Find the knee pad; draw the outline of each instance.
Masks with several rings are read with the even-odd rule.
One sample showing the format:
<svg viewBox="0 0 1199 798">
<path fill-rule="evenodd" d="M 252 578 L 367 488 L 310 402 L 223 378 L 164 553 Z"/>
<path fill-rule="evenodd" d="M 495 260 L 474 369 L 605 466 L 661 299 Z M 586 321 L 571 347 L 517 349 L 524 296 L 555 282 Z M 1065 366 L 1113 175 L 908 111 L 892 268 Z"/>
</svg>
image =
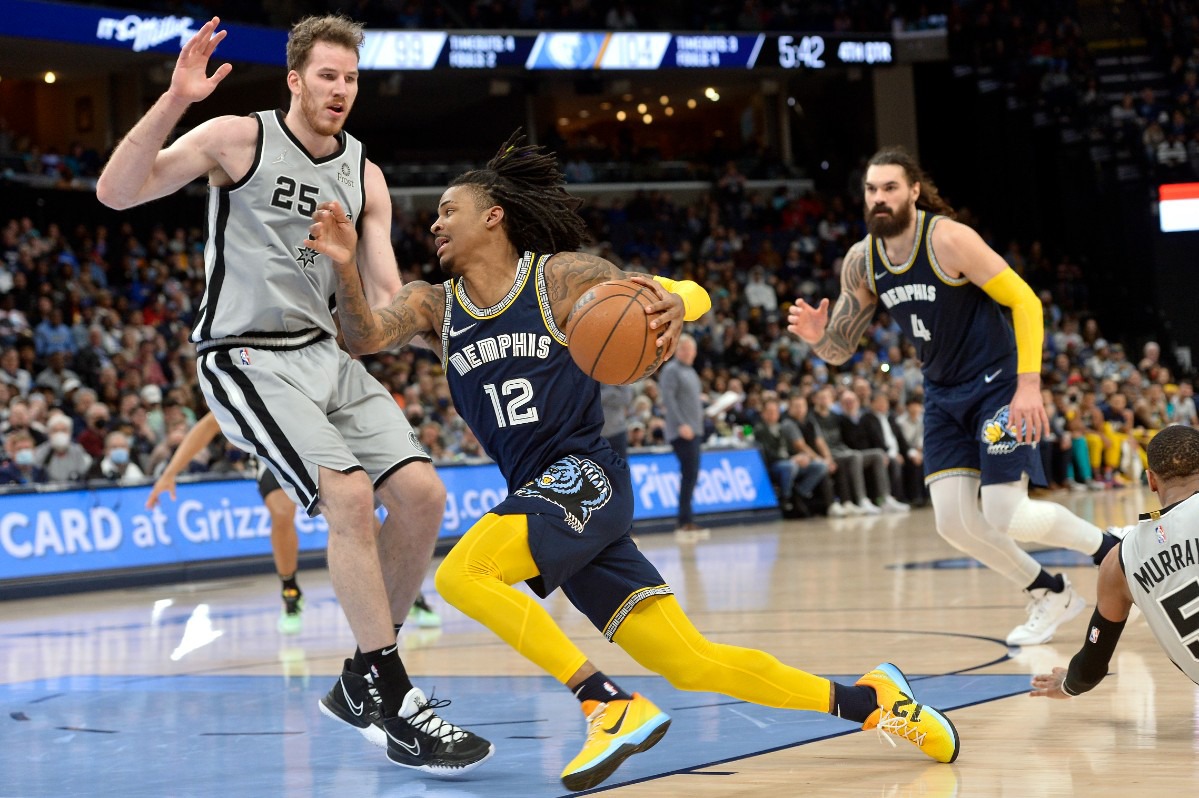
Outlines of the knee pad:
<svg viewBox="0 0 1199 798">
<path fill-rule="evenodd" d="M 1056 504 L 1028 499 L 1024 484 L 988 486 L 983 495 L 983 514 L 989 524 L 1019 541 L 1044 541 L 1056 521 Z"/>
</svg>

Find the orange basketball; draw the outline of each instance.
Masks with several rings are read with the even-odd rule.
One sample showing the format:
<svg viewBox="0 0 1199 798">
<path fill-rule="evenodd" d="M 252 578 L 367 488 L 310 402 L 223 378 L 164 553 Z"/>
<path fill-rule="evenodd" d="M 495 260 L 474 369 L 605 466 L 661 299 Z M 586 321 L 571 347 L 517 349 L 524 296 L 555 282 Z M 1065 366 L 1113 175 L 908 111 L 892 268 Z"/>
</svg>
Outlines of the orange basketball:
<svg viewBox="0 0 1199 798">
<path fill-rule="evenodd" d="M 571 355 L 578 366 L 593 379 L 606 384 L 629 384 L 649 376 L 661 365 L 662 349 L 656 343 L 662 330 L 651 330 L 644 308 L 656 301 L 656 295 L 652 289 L 631 280 L 611 280 L 592 287 L 577 301 L 567 320 L 565 330 Z"/>
</svg>

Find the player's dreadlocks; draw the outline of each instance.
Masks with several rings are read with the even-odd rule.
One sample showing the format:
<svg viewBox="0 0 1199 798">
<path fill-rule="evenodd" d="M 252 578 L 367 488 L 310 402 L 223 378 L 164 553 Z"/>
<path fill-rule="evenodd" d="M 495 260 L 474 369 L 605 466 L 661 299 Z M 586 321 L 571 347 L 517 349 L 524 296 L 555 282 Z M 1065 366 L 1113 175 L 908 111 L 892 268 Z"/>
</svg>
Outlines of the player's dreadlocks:
<svg viewBox="0 0 1199 798">
<path fill-rule="evenodd" d="M 919 165 L 914 157 L 900 146 L 881 149 L 870 160 L 868 166 L 899 165 L 904 171 L 909 183 L 920 183 L 920 194 L 916 202 L 917 208 L 950 218 L 956 218 L 956 212 L 940 194 L 936 185 L 931 178 Z"/>
<path fill-rule="evenodd" d="M 450 186 L 466 185 L 476 187 L 476 199 L 482 208 L 497 204 L 504 209 L 503 223 L 509 239 L 517 250 L 551 254 L 558 252 L 578 250 L 589 238 L 585 221 L 578 212 L 583 200 L 569 194 L 564 188 L 565 182 L 555 155 L 538 146 L 526 144 L 523 132 L 517 129 L 484 168 L 466 172 L 451 181 Z"/>
</svg>

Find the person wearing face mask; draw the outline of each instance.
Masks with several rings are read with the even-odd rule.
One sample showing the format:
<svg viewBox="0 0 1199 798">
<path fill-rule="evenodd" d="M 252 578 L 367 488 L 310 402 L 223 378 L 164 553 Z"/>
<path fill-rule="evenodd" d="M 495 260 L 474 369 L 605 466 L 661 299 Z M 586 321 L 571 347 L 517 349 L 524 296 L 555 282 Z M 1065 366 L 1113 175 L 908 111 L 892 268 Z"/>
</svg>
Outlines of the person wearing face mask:
<svg viewBox="0 0 1199 798">
<path fill-rule="evenodd" d="M 0 485 L 25 485 L 46 482 L 46 472 L 35 463 L 34 440 L 28 431 L 19 429 L 8 434 L 4 440 L 4 459 L 0 461 Z"/>
<path fill-rule="evenodd" d="M 47 422 L 48 441 L 37 447 L 34 454 L 35 462 L 45 470 L 48 482 L 75 482 L 85 479 L 94 459 L 72 438 L 73 422 L 69 416 L 58 412 L 51 416 Z"/>
<path fill-rule="evenodd" d="M 111 431 L 105 438 L 104 458 L 93 463 L 87 475 L 87 479 L 100 479 L 113 481 L 123 485 L 134 484 L 145 480 L 145 476 L 140 467 L 131 460 L 129 436 L 124 431 Z"/>
</svg>

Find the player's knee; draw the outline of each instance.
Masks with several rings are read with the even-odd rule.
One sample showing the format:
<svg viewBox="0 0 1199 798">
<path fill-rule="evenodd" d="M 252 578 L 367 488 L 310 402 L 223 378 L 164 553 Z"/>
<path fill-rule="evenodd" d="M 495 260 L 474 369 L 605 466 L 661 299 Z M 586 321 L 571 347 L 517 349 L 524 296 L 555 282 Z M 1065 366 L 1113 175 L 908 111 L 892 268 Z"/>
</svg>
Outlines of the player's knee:
<svg viewBox="0 0 1199 798">
<path fill-rule="evenodd" d="M 1044 540 L 1055 522 L 1057 505 L 1049 502 L 1031 500 L 1025 497 L 1010 514 L 1007 528 L 995 524 L 996 528 L 1006 531 L 1015 540 L 1027 542 L 1038 542 Z"/>
</svg>

